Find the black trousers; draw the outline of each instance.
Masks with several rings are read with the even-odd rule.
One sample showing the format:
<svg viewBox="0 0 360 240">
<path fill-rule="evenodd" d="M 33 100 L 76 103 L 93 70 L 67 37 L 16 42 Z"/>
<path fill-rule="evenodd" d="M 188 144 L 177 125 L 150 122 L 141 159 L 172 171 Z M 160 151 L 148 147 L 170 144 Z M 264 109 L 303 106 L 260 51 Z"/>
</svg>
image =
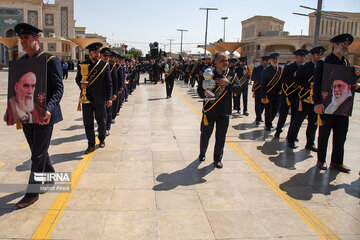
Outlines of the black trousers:
<svg viewBox="0 0 360 240">
<path fill-rule="evenodd" d="M 261 121 L 262 119 L 262 114 L 264 110 L 264 105 L 261 101 L 261 94 L 260 90 L 256 90 L 255 93 L 255 109 L 256 117 L 256 121 Z"/>
<path fill-rule="evenodd" d="M 229 125 L 229 118 L 228 116 L 224 117 L 211 117 L 207 116 L 208 124 L 209 125 L 204 124 L 203 118 L 202 118 L 200 131 L 201 129 L 200 142 L 200 154 L 201 156 L 205 156 L 206 151 L 208 147 L 210 137 L 211 137 L 214 127 L 214 126 L 216 122 L 215 143 L 213 159 L 216 162 L 221 161 L 223 156 L 223 151 L 225 143 L 227 130 Z"/>
<path fill-rule="evenodd" d="M 243 112 L 247 112 L 248 111 L 247 107 L 248 103 L 248 85 L 242 85 L 244 86 L 240 87 L 239 100 L 240 102 L 240 100 L 242 94 L 243 106 Z M 240 107 L 240 103 L 239 102 L 239 107 Z"/>
<path fill-rule="evenodd" d="M 298 96 L 295 94 L 293 94 L 288 97 L 291 104 L 289 107 L 286 100 L 286 96 L 283 92 L 281 95 L 281 100 L 279 112 L 279 116 L 276 129 L 277 132 L 282 132 L 282 128 L 284 127 L 290 107 L 291 108 L 291 112 L 290 127 L 293 123 L 295 114 L 296 113 L 298 109 L 297 100 Z"/>
<path fill-rule="evenodd" d="M 317 154 L 319 162 L 325 162 L 326 158 L 327 149 L 328 141 L 331 130 L 333 131 L 333 146 L 331 158 L 331 163 L 338 164 L 343 164 L 344 150 L 344 146 L 348 129 L 349 123 L 349 117 L 343 116 L 323 114 L 321 116 L 322 122 L 322 126 L 319 127 L 318 146 L 318 150 Z"/>
<path fill-rule="evenodd" d="M 116 99 L 117 100 L 113 101 L 111 108 L 112 106 L 112 113 L 111 118 L 114 119 L 116 118 L 117 114 L 118 107 L 119 105 L 119 101 L 120 95 L 118 94 Z"/>
<path fill-rule="evenodd" d="M 238 91 L 235 92 L 234 90 L 233 95 L 233 109 L 236 110 L 240 111 L 241 107 L 240 109 L 240 92 Z"/>
<path fill-rule="evenodd" d="M 276 116 L 277 112 L 278 114 L 280 103 L 280 94 L 276 94 L 272 96 L 267 98 L 269 99 L 269 103 L 265 104 L 265 124 L 266 128 L 268 128 L 272 127 L 272 122 Z"/>
<path fill-rule="evenodd" d="M 167 97 L 171 97 L 171 95 L 173 90 L 174 84 L 174 79 L 172 78 L 167 78 L 166 81 L 166 91 Z"/>
<path fill-rule="evenodd" d="M 106 130 L 110 130 L 111 128 L 111 124 L 113 113 L 113 105 L 109 107 L 106 107 Z"/>
<path fill-rule="evenodd" d="M 294 120 L 292 125 L 290 125 L 287 137 L 287 140 L 292 143 L 294 143 L 302 124 L 306 117 L 307 117 L 308 122 L 306 132 L 307 146 L 313 146 L 314 144 L 315 137 L 317 126 L 317 115 L 314 111 L 314 106 L 315 105 L 304 102 L 302 102 L 302 111 L 298 111 L 295 113 Z"/>
<path fill-rule="evenodd" d="M 49 125 L 27 124 L 23 125 L 23 131 L 31 151 L 31 171 L 28 183 L 33 185 L 34 183 L 39 185 L 43 183 L 35 181 L 34 176 L 34 172 L 40 173 L 47 172 L 55 172 L 55 171 L 50 161 L 50 156 L 49 158 L 48 150 L 50 143 L 53 130 L 53 124 Z M 29 186 L 25 195 L 29 197 L 33 197 L 39 194 L 38 192 L 31 192 Z"/>
<path fill-rule="evenodd" d="M 106 123 L 106 105 L 104 104 L 98 104 L 90 103 L 88 104 L 82 104 L 83 121 L 85 129 L 87 140 L 88 138 L 88 145 L 91 146 L 95 146 L 95 140 L 94 121 L 94 114 L 98 125 L 98 136 L 100 141 L 103 141 L 105 139 Z"/>
</svg>

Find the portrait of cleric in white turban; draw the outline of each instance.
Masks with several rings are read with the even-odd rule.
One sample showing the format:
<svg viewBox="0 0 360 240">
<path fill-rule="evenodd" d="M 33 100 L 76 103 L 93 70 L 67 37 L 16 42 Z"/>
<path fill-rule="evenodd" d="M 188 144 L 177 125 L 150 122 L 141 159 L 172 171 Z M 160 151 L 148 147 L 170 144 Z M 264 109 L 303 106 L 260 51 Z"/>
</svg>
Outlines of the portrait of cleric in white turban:
<svg viewBox="0 0 360 240">
<path fill-rule="evenodd" d="M 324 67 L 322 86 L 322 96 L 325 109 L 324 113 L 329 114 L 347 116 L 351 116 L 353 107 L 354 97 L 354 90 L 353 86 L 356 82 L 356 77 L 354 73 L 354 68 L 341 65 L 325 64 Z"/>
<path fill-rule="evenodd" d="M 37 123 L 42 122 L 45 115 L 46 109 L 46 59 L 41 57 L 35 58 L 21 59 L 10 62 L 9 67 L 8 97 L 6 116 L 7 125 Z"/>
</svg>

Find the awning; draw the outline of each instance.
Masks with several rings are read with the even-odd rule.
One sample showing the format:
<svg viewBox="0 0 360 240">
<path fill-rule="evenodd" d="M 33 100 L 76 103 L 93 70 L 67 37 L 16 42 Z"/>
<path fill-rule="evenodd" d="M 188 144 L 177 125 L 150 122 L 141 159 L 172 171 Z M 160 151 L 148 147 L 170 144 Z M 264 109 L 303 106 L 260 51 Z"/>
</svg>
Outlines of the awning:
<svg viewBox="0 0 360 240">
<path fill-rule="evenodd" d="M 85 49 L 85 47 L 92 43 L 96 42 L 100 42 L 104 45 L 102 46 L 105 47 L 109 46 L 109 44 L 105 42 L 98 38 L 67 38 L 67 40 L 69 40 L 74 43 L 77 44 L 80 48 Z"/>
<path fill-rule="evenodd" d="M 16 37 L 0 37 L 0 43 L 4 44 L 8 49 L 12 49 L 14 47 L 18 44 L 18 38 Z"/>
<path fill-rule="evenodd" d="M 211 44 L 217 47 L 218 48 L 223 50 L 220 51 L 227 51 L 231 54 L 235 51 L 247 43 L 235 42 L 216 42 Z"/>
</svg>

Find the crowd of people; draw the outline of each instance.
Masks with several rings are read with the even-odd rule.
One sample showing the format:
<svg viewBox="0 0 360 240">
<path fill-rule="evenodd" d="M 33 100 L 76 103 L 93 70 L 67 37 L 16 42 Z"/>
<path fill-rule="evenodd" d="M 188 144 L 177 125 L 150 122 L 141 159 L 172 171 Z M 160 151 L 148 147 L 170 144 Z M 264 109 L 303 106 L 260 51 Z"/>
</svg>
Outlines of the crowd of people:
<svg viewBox="0 0 360 240">
<path fill-rule="evenodd" d="M 360 87 L 356 84 L 346 84 L 342 78 L 333 82 L 331 87 L 334 97 L 328 112 L 324 105 L 322 89 L 324 64 L 351 66 L 345 55 L 353 40 L 351 34 L 342 34 L 330 39 L 333 47 L 331 55 L 322 58 L 326 48 L 319 46 L 309 50 L 299 49 L 294 52 L 294 62 L 281 67 L 278 63 L 279 53 L 273 53 L 268 56 L 262 56 L 260 64 L 251 71 L 247 66 L 245 57 L 229 59 L 225 53 L 217 52 L 212 59 L 204 57 L 200 60 L 182 59 L 175 61 L 171 58 L 150 60 L 126 59 L 110 49 L 97 42 L 86 46 L 90 58 L 77 65 L 76 83 L 80 91 L 78 110 L 82 112 L 87 144 L 85 155 L 95 151 L 95 136 L 94 119 L 96 120 L 100 148 L 105 148 L 105 138 L 110 135 L 111 124 L 114 124 L 122 106 L 136 89 L 139 82 L 141 73 L 148 72 L 151 80 L 154 84 L 162 80 L 162 73 L 166 84 L 166 97 L 171 98 L 175 80 L 182 81 L 191 88 L 196 86 L 199 97 L 204 98 L 202 112 L 199 155 L 197 160 L 204 161 L 210 138 L 216 125 L 215 142 L 213 159 L 215 168 L 223 168 L 222 161 L 227 130 L 231 114 L 241 114 L 240 100 L 242 95 L 242 115 L 249 116 L 247 105 L 248 101 L 249 81 L 253 80 L 252 89 L 255 105 L 255 124 L 260 125 L 263 120 L 262 116 L 265 109 L 265 131 L 271 131 L 275 117 L 279 115 L 274 139 L 278 139 L 283 130 L 290 108 L 291 112 L 290 125 L 287 135 L 288 148 L 296 148 L 297 136 L 304 119 L 308 119 L 305 148 L 311 151 L 317 152 L 317 167 L 323 170 L 327 169 L 326 162 L 327 143 L 331 131 L 333 131 L 333 149 L 330 166 L 347 173 L 351 170 L 343 164 L 344 148 L 349 122 L 349 116 L 336 114 L 337 108 L 349 99 L 351 89 L 360 92 Z M 8 120 L 17 110 L 19 114 L 28 113 L 28 120 L 34 120 L 36 115 L 32 111 L 24 110 L 19 101 L 23 95 L 20 91 L 27 92 L 26 100 L 33 101 L 36 77 L 30 72 L 23 75 L 15 85 L 16 96 L 10 101 L 4 119 L 10 125 L 16 123 L 21 124 L 31 151 L 31 171 L 28 186 L 53 185 L 54 182 L 37 182 L 34 177 L 34 172 L 55 172 L 50 160 L 48 152 L 54 124 L 62 120 L 60 104 L 63 93 L 63 71 L 70 67 L 66 62 L 61 63 L 58 58 L 42 51 L 39 46 L 39 29 L 26 23 L 21 23 L 15 26 L 15 31 L 19 36 L 22 47 L 26 53 L 21 59 L 45 57 L 47 66 L 46 107 L 41 117 L 37 116 L 38 121 L 31 121 L 36 124 Z M 18 208 L 28 207 L 39 199 L 39 192 L 28 189 L 24 197 L 16 204 Z M 205 79 L 204 74 L 210 67 L 215 86 L 211 91 L 203 85 Z M 351 69 L 350 77 L 358 78 L 360 74 L 360 67 L 356 66 Z M 316 122 L 319 126 L 319 134 L 317 147 L 315 143 Z M 310 53 L 310 61 L 305 63 L 305 57 Z M 344 73 L 338 70 L 333 75 L 340 76 Z"/>
</svg>

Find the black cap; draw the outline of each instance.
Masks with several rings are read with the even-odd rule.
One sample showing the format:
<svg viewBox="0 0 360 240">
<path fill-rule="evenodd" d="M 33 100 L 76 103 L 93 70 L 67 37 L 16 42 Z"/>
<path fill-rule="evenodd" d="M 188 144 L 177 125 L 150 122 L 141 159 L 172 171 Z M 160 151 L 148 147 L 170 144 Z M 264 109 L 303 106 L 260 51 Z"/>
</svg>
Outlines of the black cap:
<svg viewBox="0 0 360 240">
<path fill-rule="evenodd" d="M 309 51 L 309 53 L 314 54 L 318 53 L 319 55 L 319 53 L 323 54 L 326 50 L 326 48 L 321 46 L 316 46 L 318 47 L 315 47 Z"/>
<path fill-rule="evenodd" d="M 269 56 L 262 56 L 261 59 L 264 60 L 269 60 Z"/>
<path fill-rule="evenodd" d="M 278 53 L 273 53 L 269 55 L 269 59 L 274 59 L 279 57 L 281 55 Z"/>
<path fill-rule="evenodd" d="M 246 61 L 246 57 L 240 57 L 239 60 L 241 62 L 245 62 Z"/>
<path fill-rule="evenodd" d="M 308 54 L 308 50 L 304 49 L 298 49 L 292 53 L 295 55 L 298 56 L 304 56 Z"/>
<path fill-rule="evenodd" d="M 37 27 L 31 25 L 26 23 L 18 23 L 14 28 L 15 31 L 18 35 L 23 34 L 37 34 L 41 32 L 42 32 L 42 30 L 37 28 Z"/>
<path fill-rule="evenodd" d="M 350 44 L 352 43 L 354 38 L 353 37 L 351 34 L 342 34 L 338 35 L 334 37 L 330 40 L 331 43 L 335 43 L 346 42 Z"/>
<path fill-rule="evenodd" d="M 112 57 L 116 57 L 117 53 L 113 52 L 115 51 L 110 51 L 110 56 Z"/>
<path fill-rule="evenodd" d="M 105 47 L 101 49 L 100 52 L 102 54 L 111 54 L 111 52 L 110 48 L 106 47 Z"/>
<path fill-rule="evenodd" d="M 100 50 L 100 49 L 103 45 L 103 44 L 99 42 L 96 42 L 92 43 L 85 47 L 85 49 L 87 49 L 91 51 L 92 50 Z"/>
<path fill-rule="evenodd" d="M 237 59 L 236 58 L 232 58 L 228 61 L 231 62 L 237 62 Z"/>
</svg>

